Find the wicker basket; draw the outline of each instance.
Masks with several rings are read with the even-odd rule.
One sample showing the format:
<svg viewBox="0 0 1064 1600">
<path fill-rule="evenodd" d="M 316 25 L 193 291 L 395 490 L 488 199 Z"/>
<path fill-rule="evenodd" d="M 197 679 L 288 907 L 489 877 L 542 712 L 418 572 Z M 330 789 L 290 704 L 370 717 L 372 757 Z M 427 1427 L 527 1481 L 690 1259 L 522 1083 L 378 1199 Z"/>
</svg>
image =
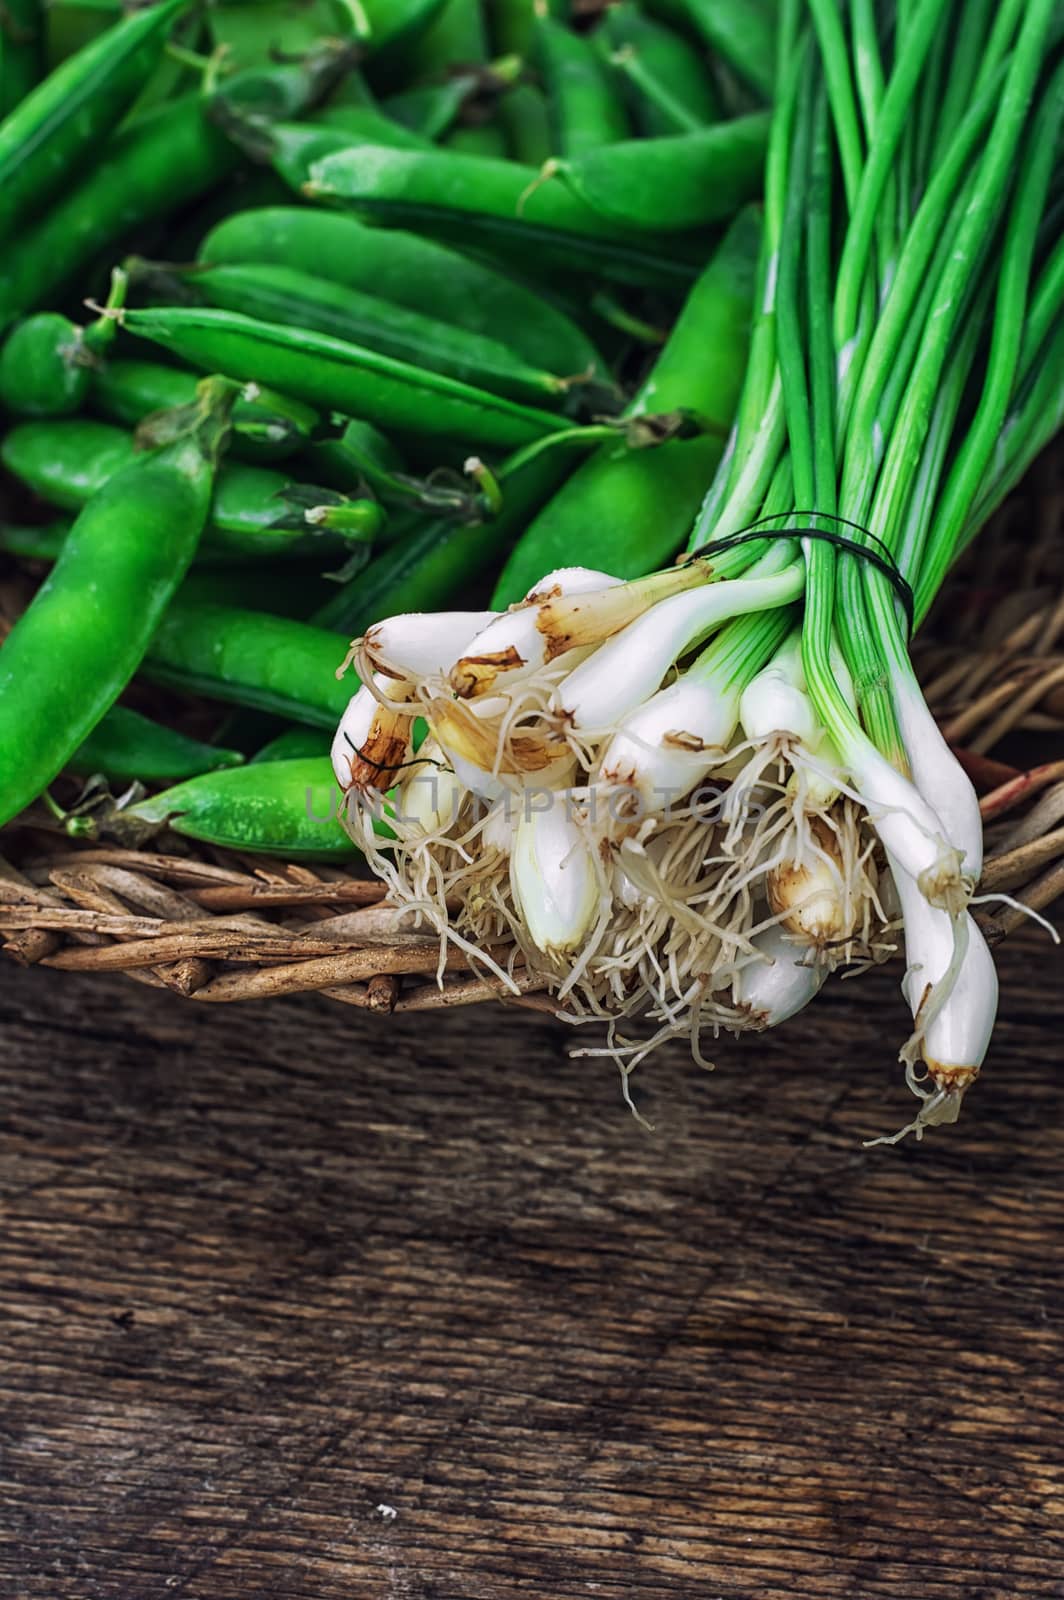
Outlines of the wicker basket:
<svg viewBox="0 0 1064 1600">
<path fill-rule="evenodd" d="M 455 952 L 440 984 L 438 942 L 407 930 L 376 882 L 329 867 L 315 869 L 197 846 L 171 835 L 140 850 L 74 843 L 39 809 L 0 832 L 0 938 L 12 959 L 68 970 L 112 972 L 204 1002 L 226 1002 L 316 990 L 340 1002 L 382 1012 L 423 1010 L 509 997 L 514 1003 L 552 1009 L 531 975 L 515 997 L 496 980 L 473 974 Z M 1060 455 L 1042 461 L 952 576 L 917 643 L 916 659 L 929 702 L 980 791 L 989 850 L 980 893 L 1006 895 L 1040 912 L 1064 892 L 1064 497 Z M 1024 921 L 1024 911 L 993 899 L 976 911 L 992 943 Z M 15 615 L 29 592 L 18 574 L 0 594 L 0 614 Z"/>
</svg>

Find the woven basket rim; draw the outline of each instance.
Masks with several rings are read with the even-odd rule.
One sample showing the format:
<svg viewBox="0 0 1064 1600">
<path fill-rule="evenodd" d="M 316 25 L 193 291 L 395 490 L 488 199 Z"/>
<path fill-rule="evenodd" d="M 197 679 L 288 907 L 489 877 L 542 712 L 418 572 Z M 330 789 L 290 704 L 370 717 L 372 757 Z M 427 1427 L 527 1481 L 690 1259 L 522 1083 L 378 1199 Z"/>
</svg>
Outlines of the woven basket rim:
<svg viewBox="0 0 1064 1600">
<path fill-rule="evenodd" d="M 15 961 L 71 971 L 114 972 L 209 1004 L 312 991 L 370 1010 L 396 1013 L 503 999 L 539 1009 L 555 1010 L 541 979 L 522 969 L 510 948 L 512 986 L 409 924 L 409 914 L 388 905 L 383 884 L 337 866 L 294 864 L 179 840 L 137 848 L 70 839 L 41 807 L 0 829 L 0 943 Z M 988 855 L 977 894 L 1000 898 L 976 906 L 976 914 L 992 944 L 1064 895 L 1064 626 L 1063 455 L 1045 457 L 948 582 L 914 653 L 929 705 L 980 792 Z M 1055 742 L 1045 758 L 1015 766 L 1004 744 L 1019 731 Z"/>
</svg>

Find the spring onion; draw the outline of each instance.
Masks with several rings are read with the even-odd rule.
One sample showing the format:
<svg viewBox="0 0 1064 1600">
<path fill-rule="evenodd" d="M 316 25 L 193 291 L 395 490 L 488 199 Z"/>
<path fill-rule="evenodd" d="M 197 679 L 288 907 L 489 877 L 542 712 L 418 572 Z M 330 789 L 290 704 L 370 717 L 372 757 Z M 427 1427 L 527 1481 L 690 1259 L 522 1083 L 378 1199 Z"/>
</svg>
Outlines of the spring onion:
<svg viewBox="0 0 1064 1600">
<path fill-rule="evenodd" d="M 858 969 L 905 948 L 903 993 L 913 1020 L 900 1054 L 920 1106 L 905 1132 L 953 1120 L 988 1048 L 998 998 L 992 958 L 968 908 L 983 862 L 975 792 L 924 705 L 909 658 L 908 597 L 919 624 L 951 565 L 1060 422 L 1064 269 L 1056 233 L 1064 67 L 1054 64 L 1054 0 L 972 10 L 959 0 L 915 0 L 910 6 L 783 0 L 767 172 L 757 311 L 737 420 L 690 537 L 688 563 L 622 586 L 601 575 L 571 598 L 549 584 L 455 645 L 450 663 L 412 673 L 380 716 L 425 716 L 455 787 L 446 802 L 395 822 L 395 847 L 382 847 L 356 803 L 347 824 L 396 897 L 481 964 L 507 977 L 500 947 L 541 975 L 571 1020 L 605 1022 L 607 1042 L 584 1053 L 612 1056 L 625 1078 L 661 1039 L 686 1036 L 699 1060 L 704 1033 L 757 1031 L 793 1016 L 840 965 Z M 354 648 L 364 674 L 382 661 L 369 637 Z M 941 39 L 956 44 L 943 92 Z M 375 786 L 356 762 L 347 789 Z M 626 1032 L 637 1017 L 650 1024 L 649 1038 Z"/>
</svg>

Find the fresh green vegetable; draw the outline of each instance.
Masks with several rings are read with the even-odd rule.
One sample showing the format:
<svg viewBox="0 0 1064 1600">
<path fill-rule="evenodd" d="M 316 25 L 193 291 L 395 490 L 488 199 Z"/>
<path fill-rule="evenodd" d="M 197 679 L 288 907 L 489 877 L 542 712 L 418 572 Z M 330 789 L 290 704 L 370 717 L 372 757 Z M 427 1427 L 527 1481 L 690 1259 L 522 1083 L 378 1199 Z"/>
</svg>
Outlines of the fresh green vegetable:
<svg viewBox="0 0 1064 1600">
<path fill-rule="evenodd" d="M 192 558 L 208 514 L 214 469 L 226 424 L 231 387 L 206 384 L 201 419 L 183 437 L 129 465 L 95 495 L 74 524 L 55 567 L 0 648 L 0 821 L 8 821 L 55 777 L 123 689 L 137 667 L 168 604 Z"/>
<path fill-rule="evenodd" d="M 536 61 L 546 86 L 552 126 L 552 153 L 564 158 L 577 158 L 593 149 L 626 139 L 629 131 L 624 109 L 591 41 L 545 14 L 536 16 L 534 40 Z"/>
<path fill-rule="evenodd" d="M 298 59 L 320 46 L 322 39 L 337 36 L 350 45 L 363 31 L 359 6 L 336 5 L 333 0 L 304 0 L 296 7 L 284 0 L 248 0 L 249 3 L 213 6 L 206 11 L 211 45 L 224 61 L 243 71 L 254 70 L 276 59 Z"/>
<path fill-rule="evenodd" d="M 375 82 L 386 81 L 398 72 L 404 71 L 409 58 L 408 53 L 436 22 L 446 5 L 446 0 L 360 0 L 360 6 L 368 21 L 368 44 L 372 54 L 371 70 Z"/>
<path fill-rule="evenodd" d="M 33 213 L 41 211 L 91 157 L 98 142 L 120 119 L 162 51 L 166 31 L 188 0 L 163 0 L 158 4 L 129 15 L 72 56 L 21 99 L 0 126 L 0 239 L 10 240 Z"/>
<path fill-rule="evenodd" d="M 502 160 L 455 153 L 419 152 L 364 145 L 326 155 L 312 165 L 305 191 L 326 201 L 335 201 L 374 221 L 426 232 L 447 242 L 461 240 L 466 249 L 480 247 L 528 262 L 532 253 L 543 268 L 571 272 L 589 272 L 642 286 L 674 286 L 697 275 L 693 263 L 699 253 L 674 242 L 666 252 L 655 250 L 652 239 L 609 215 L 609 196 L 595 189 L 602 210 L 596 211 L 559 179 L 547 181 L 541 173 Z M 630 173 L 623 171 L 619 204 L 631 207 Z M 745 147 L 740 152 L 745 167 L 750 159 Z"/>
<path fill-rule="evenodd" d="M 8 117 L 38 82 L 43 68 L 44 11 L 40 0 L 6 0 L 0 19 L 0 119 Z"/>
<path fill-rule="evenodd" d="M 348 422 L 338 438 L 323 440 L 311 446 L 300 459 L 304 475 L 314 482 L 348 494 L 362 484 L 367 484 L 380 498 L 409 503 L 411 496 L 409 486 L 414 480 L 410 479 L 402 457 L 393 442 L 368 423 L 353 420 Z"/>
<path fill-rule="evenodd" d="M 7 410 L 29 416 L 55 416 L 73 413 L 82 407 L 89 387 L 91 354 L 85 342 L 84 331 L 58 312 L 43 312 L 20 323 L 7 338 L 0 353 L 0 399 Z"/>
<path fill-rule="evenodd" d="M 167 0 L 119 21 L 117 0 L 65 3 L 47 21 L 55 72 L 41 83 L 40 0 L 0 1 L 0 453 L 6 473 L 0 550 L 18 596 L 45 582 L 0 651 L 0 824 L 58 779 L 53 815 L 81 777 L 178 786 L 115 812 L 225 848 L 343 864 L 356 848 L 423 923 L 507 986 L 520 967 L 575 1020 L 601 1019 L 623 1083 L 660 1039 L 772 1026 L 808 1004 L 838 966 L 872 964 L 905 943 L 906 1077 L 922 1101 L 913 1129 L 951 1120 L 984 1059 L 997 998 L 993 962 L 969 908 L 984 849 L 976 796 L 923 704 L 908 649 L 951 564 L 1064 420 L 1064 247 L 1060 242 L 1064 70 L 1058 0 L 360 0 L 266 0 L 201 8 Z M 116 704 L 133 674 L 144 681 L 229 706 L 220 749 Z M 121 272 L 97 321 L 78 326 L 124 257 L 134 292 L 126 310 Z M 48 503 L 78 516 L 41 527 Z"/>
<path fill-rule="evenodd" d="M 337 70 L 335 52 L 326 51 L 321 57 L 237 76 L 208 98 L 193 94 L 162 104 L 120 128 L 104 145 L 102 157 L 88 173 L 13 239 L 0 262 L 0 328 L 76 284 L 94 260 L 139 229 L 171 216 L 229 176 L 241 162 L 237 148 L 221 129 L 250 116 L 260 125 L 280 108 L 282 114 L 321 93 Z"/>
<path fill-rule="evenodd" d="M 318 142 L 321 156 L 361 141 L 423 151 L 432 148 L 433 140 L 375 107 L 330 104 L 314 112 L 311 126 L 294 124 L 279 126 L 272 130 L 271 141 L 274 161 L 293 188 L 298 189 L 309 177 L 309 161 L 321 158 L 311 154 L 311 135 L 328 133 L 332 137 L 326 142 Z"/>
<path fill-rule="evenodd" d="M 766 100 L 772 95 L 777 46 L 774 7 L 770 0 L 646 0 L 648 10 L 668 22 L 687 27 L 713 51 L 718 54 L 739 77 Z"/>
<path fill-rule="evenodd" d="M 552 154 L 552 136 L 548 106 L 543 92 L 533 83 L 519 83 L 501 101 L 498 112 L 499 121 L 507 140 L 507 154 L 512 160 L 533 168 L 541 167 Z"/>
<path fill-rule="evenodd" d="M 88 775 L 98 774 L 115 781 L 138 780 L 145 783 L 175 782 L 219 769 L 243 764 L 244 758 L 240 752 L 191 739 L 176 730 L 160 724 L 123 705 L 113 705 L 66 763 L 72 771 Z"/>
<path fill-rule="evenodd" d="M 446 150 L 453 154 L 470 156 L 477 159 L 505 160 L 509 154 L 505 132 L 500 124 L 493 122 L 458 125 L 452 128 L 443 141 Z"/>
<path fill-rule="evenodd" d="M 432 144 L 444 138 L 453 130 L 466 104 L 476 93 L 480 85 L 480 74 L 476 72 L 457 73 L 437 83 L 420 84 L 397 95 L 390 96 L 382 105 L 382 110 L 390 117 L 419 136 L 420 140 Z M 389 136 L 382 142 L 392 142 Z"/>
<path fill-rule="evenodd" d="M 576 552 L 584 565 L 632 578 L 669 560 L 683 542 L 723 448 L 739 394 L 746 357 L 760 229 L 758 216 L 750 209 L 741 214 L 691 292 L 667 342 L 626 415 L 634 416 L 685 408 L 700 414 L 708 430 L 702 437 L 668 442 L 652 450 L 628 451 L 621 442 L 604 445 L 582 465 L 525 530 L 511 554 L 495 589 L 495 604 L 505 605 L 520 599 L 545 571 L 568 564 Z"/>
<path fill-rule="evenodd" d="M 211 266 L 196 270 L 189 283 L 211 307 L 241 313 L 261 322 L 314 331 L 499 394 L 538 403 L 561 399 L 567 389 L 563 377 L 534 368 L 501 343 L 381 298 L 286 265 L 253 263 Z"/>
<path fill-rule="evenodd" d="M 454 68 L 487 61 L 489 51 L 487 34 L 481 5 L 467 0 L 445 0 L 444 5 L 426 31 L 406 48 L 406 57 L 409 74 L 412 80 L 429 78 Z"/>
<path fill-rule="evenodd" d="M 696 132 L 649 140 L 632 140 L 588 151 L 581 156 L 553 163 L 552 171 L 601 218 L 634 230 L 644 229 L 665 234 L 704 226 L 731 215 L 741 204 L 754 198 L 760 188 L 768 130 L 768 116 L 759 112 Z"/>
<path fill-rule="evenodd" d="M 235 213 L 211 231 L 200 246 L 199 260 L 214 264 L 250 262 L 270 263 L 316 274 L 353 289 L 384 295 L 396 304 L 441 319 L 453 327 L 506 344 L 529 361 L 565 376 L 606 370 L 603 360 L 586 334 L 552 304 L 514 280 L 431 239 L 396 229 L 373 228 L 351 216 L 315 210 L 278 207 Z"/>
<path fill-rule="evenodd" d="M 266 467 L 228 461 L 216 474 L 209 520 L 203 535 L 203 554 L 226 560 L 293 559 L 337 550 L 337 538 L 326 538 L 321 518 L 308 518 L 307 513 L 329 499 Z M 5 435 L 0 451 L 5 466 L 28 488 L 62 509 L 78 509 L 87 504 L 113 477 L 138 459 L 138 445 L 134 436 L 107 424 L 79 418 L 67 421 L 24 423 Z M 173 425 L 165 412 L 158 419 L 168 431 Z"/>
<path fill-rule="evenodd" d="M 350 696 L 351 688 L 335 675 L 346 654 L 344 636 L 310 624 L 242 609 L 179 599 L 171 606 L 152 640 L 144 671 L 151 680 L 208 697 L 275 713 L 317 727 L 332 728 Z"/>
<path fill-rule="evenodd" d="M 105 314 L 86 329 L 55 312 L 42 312 L 18 324 L 4 342 L 0 354 L 0 402 L 15 415 L 50 417 L 69 414 L 82 408 L 90 386 L 92 374 L 114 341 L 115 327 L 113 320 Z M 126 282 L 124 274 L 116 272 L 108 307 L 123 303 Z M 188 402 L 196 399 L 194 386 Z"/>
<path fill-rule="evenodd" d="M 644 134 L 651 137 L 691 133 L 719 119 L 720 108 L 705 58 L 680 34 L 648 16 L 631 0 L 622 0 L 607 10 L 601 30 L 594 37 L 608 49 L 608 60 L 628 88 L 632 109 Z"/>
<path fill-rule="evenodd" d="M 36 219 L 20 230 L 0 262 L 0 327 L 65 291 L 97 256 L 135 229 L 174 212 L 232 171 L 239 160 L 236 150 L 204 116 L 199 95 L 164 104 L 118 132 L 107 144 L 102 161 Z"/>
<path fill-rule="evenodd" d="M 54 562 L 60 554 L 70 528 L 69 521 L 58 520 L 42 525 L 27 525 L 7 523 L 0 523 L 0 548 L 10 554 L 28 560 Z"/>
<path fill-rule="evenodd" d="M 0 446 L 0 456 L 6 469 L 33 493 L 63 509 L 79 511 L 112 477 L 132 464 L 137 456 L 132 435 L 85 418 L 21 423 L 6 433 Z"/>
<path fill-rule="evenodd" d="M 909 657 L 909 635 L 982 519 L 1064 414 L 1060 369 L 1064 258 L 1058 240 L 1064 73 L 1055 0 L 970 9 L 948 0 L 905 6 L 790 0 L 780 11 L 756 291 L 746 290 L 754 318 L 736 418 L 712 479 L 705 471 L 687 560 L 619 582 L 671 555 L 669 474 L 645 500 L 615 478 L 607 451 L 580 470 L 522 540 L 495 598 L 511 607 L 477 619 L 451 613 L 394 615 L 368 627 L 352 655 L 364 687 L 344 712 L 333 747 L 334 771 L 347 792 L 384 810 L 396 837 L 383 846 L 365 804 L 349 805 L 345 822 L 396 903 L 413 906 L 444 940 L 479 954 L 501 946 L 500 982 L 519 958 L 578 1020 L 602 1018 L 623 1082 L 660 1039 L 759 1030 L 793 1016 L 839 966 L 880 961 L 904 941 L 911 1030 L 900 1054 L 920 1106 L 906 1133 L 953 1120 L 986 1055 L 998 996 L 992 957 L 969 908 L 984 862 L 980 810 L 972 785 L 926 709 Z M 695 21 L 748 84 L 764 85 L 768 14 L 757 5 L 685 0 L 666 9 Z M 675 377 L 689 405 L 716 341 L 694 338 L 702 313 L 717 315 L 706 273 L 637 404 L 661 406 Z M 688 224 L 705 198 L 696 185 L 625 190 L 612 169 L 609 203 L 663 229 Z M 649 175 L 665 150 L 708 134 L 604 147 L 564 166 L 589 172 L 620 160 Z M 412 769 L 423 762 L 439 779 L 437 796 L 411 804 Z M 672 446 L 620 460 L 650 475 Z M 628 1039 L 631 1017 L 649 1019 L 650 1039 Z M 420 717 L 430 731 L 413 761 L 413 724 Z"/>
<path fill-rule="evenodd" d="M 358 853 L 337 818 L 341 801 L 328 757 L 309 757 L 236 767 L 191 779 L 129 809 L 127 814 L 142 821 L 166 823 L 180 834 L 228 849 L 267 853 L 295 859 L 343 860 Z"/>
<path fill-rule="evenodd" d="M 153 413 L 188 405 L 194 397 L 197 379 L 195 374 L 180 368 L 142 360 L 124 359 L 108 361 L 92 370 L 87 397 L 89 408 L 108 420 L 134 427 Z M 318 414 L 304 405 L 259 385 L 248 385 L 232 406 L 230 450 L 254 462 L 281 460 L 305 445 L 319 426 Z"/>
<path fill-rule="evenodd" d="M 212 309 L 162 308 L 122 312 L 122 325 L 129 333 L 152 341 L 203 370 L 220 372 L 244 382 L 268 383 L 311 405 L 360 416 L 383 427 L 431 438 L 449 438 L 470 445 L 516 446 L 565 427 L 556 416 L 324 334 L 294 331 L 281 325 L 259 322 L 236 313 Z"/>
<path fill-rule="evenodd" d="M 508 480 L 500 513 L 491 519 L 470 526 L 451 517 L 419 516 L 355 578 L 338 591 L 315 613 L 314 621 L 324 627 L 337 629 L 347 636 L 355 636 L 380 619 L 401 611 L 428 611 L 462 597 L 492 564 L 498 561 L 531 517 L 560 483 L 571 464 L 562 451 L 553 451 L 536 458 Z M 580 527 L 581 540 L 588 530 Z"/>
</svg>

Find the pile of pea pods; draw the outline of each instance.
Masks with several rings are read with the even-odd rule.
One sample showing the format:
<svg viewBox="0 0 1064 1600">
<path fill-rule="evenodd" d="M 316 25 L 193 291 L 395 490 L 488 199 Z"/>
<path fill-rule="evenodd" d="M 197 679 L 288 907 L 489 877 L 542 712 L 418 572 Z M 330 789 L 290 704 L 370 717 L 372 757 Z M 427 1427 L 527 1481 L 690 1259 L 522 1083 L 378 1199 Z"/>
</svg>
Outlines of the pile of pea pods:
<svg viewBox="0 0 1064 1600">
<path fill-rule="evenodd" d="M 771 0 L 221 0 L 165 0 L 128 10 L 6 0 L 0 18 L 0 582 L 30 596 L 0 647 L 0 825 L 43 808 L 72 833 L 169 826 L 197 841 L 280 857 L 340 860 L 354 849 L 338 820 L 328 741 L 356 685 L 338 672 L 350 639 L 392 613 L 514 602 L 547 570 L 574 562 L 633 578 L 674 558 L 725 446 L 746 362 L 773 55 Z"/>
</svg>

